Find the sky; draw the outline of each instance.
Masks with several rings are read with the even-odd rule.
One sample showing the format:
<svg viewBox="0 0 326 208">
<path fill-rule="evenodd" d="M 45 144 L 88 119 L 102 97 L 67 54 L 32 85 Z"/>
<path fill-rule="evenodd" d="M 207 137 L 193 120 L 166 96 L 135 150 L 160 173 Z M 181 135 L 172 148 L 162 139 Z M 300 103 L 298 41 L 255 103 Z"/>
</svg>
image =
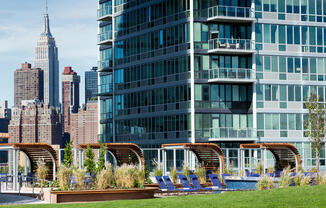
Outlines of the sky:
<svg viewBox="0 0 326 208">
<path fill-rule="evenodd" d="M 80 91 L 80 101 L 84 104 L 84 87 L 85 83 L 84 76 L 84 72 L 90 70 L 92 67 L 97 65 L 98 50 L 97 43 L 97 24 L 96 20 L 97 12 L 97 0 L 48 0 L 48 12 L 50 20 L 50 30 L 56 41 L 59 56 L 60 98 L 61 101 L 61 75 L 65 66 L 70 66 L 81 76 Z M 11 107 L 14 103 L 14 70 L 21 68 L 21 64 L 25 62 L 31 63 L 33 68 L 34 62 L 34 52 L 38 38 L 42 31 L 43 27 L 45 8 L 45 0 L 0 0 L 0 91 L 0 101 L 4 100 L 8 100 Z"/>
</svg>

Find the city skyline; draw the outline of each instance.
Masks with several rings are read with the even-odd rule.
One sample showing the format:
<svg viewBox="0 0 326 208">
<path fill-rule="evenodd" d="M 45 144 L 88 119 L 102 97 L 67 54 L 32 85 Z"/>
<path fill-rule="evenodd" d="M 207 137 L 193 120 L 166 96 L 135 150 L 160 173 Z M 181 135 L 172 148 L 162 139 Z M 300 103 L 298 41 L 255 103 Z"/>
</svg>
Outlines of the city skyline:
<svg viewBox="0 0 326 208">
<path fill-rule="evenodd" d="M 36 0 L 25 4 L 18 1 L 7 2 L 3 1 L 0 11 L 0 66 L 3 71 L 3 75 L 0 79 L 4 86 L 9 86 L 0 90 L 1 95 L 0 100 L 9 100 L 9 106 L 13 106 L 14 102 L 14 71 L 20 67 L 20 64 L 25 62 L 34 63 L 34 50 L 39 36 L 43 29 L 44 16 L 45 10 L 45 0 Z M 48 1 L 51 31 L 54 35 L 56 39 L 56 43 L 59 50 L 59 60 L 60 64 L 59 73 L 62 73 L 65 66 L 72 66 L 78 74 L 82 75 L 84 81 L 84 72 L 96 65 L 97 59 L 97 47 L 96 42 L 97 28 L 93 21 L 96 17 L 96 5 L 86 0 L 78 1 L 74 0 L 67 2 L 59 0 L 59 1 Z M 84 100 L 84 83 L 82 80 L 81 87 L 81 99 Z"/>
</svg>

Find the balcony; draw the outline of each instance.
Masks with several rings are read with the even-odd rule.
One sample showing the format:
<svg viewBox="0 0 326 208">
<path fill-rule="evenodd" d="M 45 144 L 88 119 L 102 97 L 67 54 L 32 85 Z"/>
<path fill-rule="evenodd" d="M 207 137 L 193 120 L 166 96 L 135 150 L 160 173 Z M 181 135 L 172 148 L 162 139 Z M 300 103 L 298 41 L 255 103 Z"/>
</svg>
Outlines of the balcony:
<svg viewBox="0 0 326 208">
<path fill-rule="evenodd" d="M 216 38 L 218 39 L 213 39 L 209 40 L 209 48 L 208 53 L 217 54 L 240 54 L 238 55 L 245 54 L 251 54 L 255 52 L 255 48 L 254 41 L 253 41 L 249 39 L 243 39 L 223 38 Z"/>
<path fill-rule="evenodd" d="M 97 20 L 100 21 L 112 21 L 112 6 L 106 6 L 106 7 L 99 9 L 98 8 L 97 15 Z"/>
<path fill-rule="evenodd" d="M 108 71 L 112 71 L 113 63 L 113 61 L 111 60 L 101 60 L 103 61 L 98 61 L 98 71 L 101 72 Z"/>
<path fill-rule="evenodd" d="M 254 21 L 255 19 L 255 14 L 253 9 L 249 7 L 226 6 L 219 6 L 216 6 L 208 8 L 208 14 L 207 21 L 218 22 L 228 22 L 245 23 L 249 23 Z"/>
<path fill-rule="evenodd" d="M 112 45 L 112 31 L 108 31 L 100 34 L 98 34 L 98 44 L 101 45 Z"/>
<path fill-rule="evenodd" d="M 99 95 L 102 96 L 109 96 L 113 94 L 113 84 L 111 83 L 109 84 L 108 82 L 107 84 L 103 84 L 98 86 L 99 88 Z"/>
<path fill-rule="evenodd" d="M 230 141 L 235 140 L 242 140 L 240 141 L 247 140 L 256 140 L 257 137 L 256 132 L 257 132 L 256 129 L 250 128 L 246 128 L 240 129 L 229 127 L 221 127 L 219 128 L 211 128 L 210 131 L 210 140 L 212 141 L 216 140 L 217 141 L 222 140 L 226 140 Z"/>
<path fill-rule="evenodd" d="M 218 69 L 213 69 L 209 70 L 209 77 L 208 82 L 211 83 L 252 83 L 256 82 L 255 71 L 251 69 L 239 68 L 216 68 Z"/>
</svg>

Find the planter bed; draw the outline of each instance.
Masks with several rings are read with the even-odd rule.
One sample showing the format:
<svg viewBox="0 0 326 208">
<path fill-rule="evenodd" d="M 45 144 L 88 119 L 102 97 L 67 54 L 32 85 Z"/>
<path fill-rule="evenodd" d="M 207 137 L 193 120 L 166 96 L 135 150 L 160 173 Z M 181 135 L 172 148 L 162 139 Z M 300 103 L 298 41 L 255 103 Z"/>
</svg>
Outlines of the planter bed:
<svg viewBox="0 0 326 208">
<path fill-rule="evenodd" d="M 52 191 L 51 194 L 51 199 L 50 203 L 62 203 L 79 202 L 83 202 L 106 201 L 115 200 L 138 199 L 143 199 L 154 198 L 154 193 L 156 190 L 156 188 L 146 188 L 142 189 L 120 189 L 98 190 L 91 190 L 69 191 Z"/>
</svg>

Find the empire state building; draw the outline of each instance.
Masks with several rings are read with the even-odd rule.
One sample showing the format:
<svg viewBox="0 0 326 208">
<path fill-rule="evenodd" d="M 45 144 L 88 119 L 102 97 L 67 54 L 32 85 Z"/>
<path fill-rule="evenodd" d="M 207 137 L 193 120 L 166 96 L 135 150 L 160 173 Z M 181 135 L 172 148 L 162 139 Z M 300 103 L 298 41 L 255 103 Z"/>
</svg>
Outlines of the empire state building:
<svg viewBox="0 0 326 208">
<path fill-rule="evenodd" d="M 41 68 L 44 72 L 44 103 L 55 107 L 59 107 L 59 68 L 58 53 L 58 49 L 56 46 L 55 40 L 50 31 L 49 20 L 49 16 L 46 8 L 44 16 L 44 22 L 43 31 L 40 36 L 37 42 L 37 45 L 35 49 L 35 53 L 34 66 L 37 68 Z"/>
</svg>

